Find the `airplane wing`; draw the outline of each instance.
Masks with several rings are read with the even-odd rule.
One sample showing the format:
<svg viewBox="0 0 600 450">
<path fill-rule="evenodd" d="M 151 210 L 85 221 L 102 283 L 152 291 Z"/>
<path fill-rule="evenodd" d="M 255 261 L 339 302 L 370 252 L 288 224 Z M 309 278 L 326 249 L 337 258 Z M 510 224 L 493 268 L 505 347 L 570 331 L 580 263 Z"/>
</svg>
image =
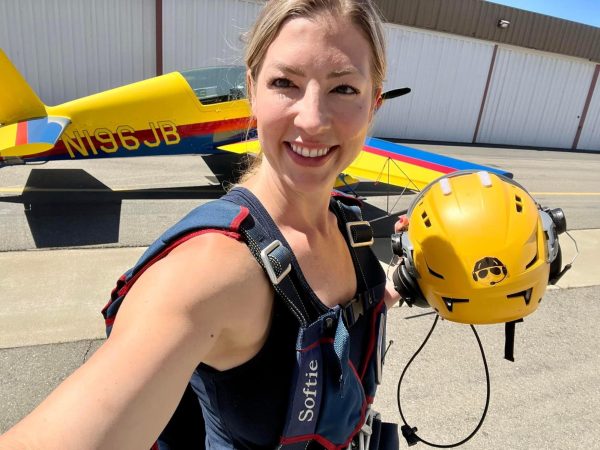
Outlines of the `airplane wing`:
<svg viewBox="0 0 600 450">
<path fill-rule="evenodd" d="M 363 146 L 363 150 L 344 172 L 353 177 L 375 181 L 419 191 L 431 182 L 445 174 L 460 170 L 482 170 L 506 176 L 512 179 L 512 174 L 506 171 L 422 150 L 381 139 L 368 138 Z M 246 153 L 257 154 L 260 150 L 260 145 L 258 139 L 254 139 L 218 147 L 218 149 L 241 154 Z"/>
<path fill-rule="evenodd" d="M 246 154 L 248 153 L 253 154 L 257 154 L 261 151 L 260 144 L 257 138 L 244 141 L 220 146 L 217 147 L 217 149 L 229 152 L 240 154 Z"/>
<path fill-rule="evenodd" d="M 363 150 L 344 172 L 356 177 L 407 188 L 419 191 L 431 182 L 445 174 L 461 170 L 482 170 L 506 176 L 512 179 L 512 173 L 502 170 L 422 150 L 385 140 L 373 138 L 367 138 Z"/>
</svg>

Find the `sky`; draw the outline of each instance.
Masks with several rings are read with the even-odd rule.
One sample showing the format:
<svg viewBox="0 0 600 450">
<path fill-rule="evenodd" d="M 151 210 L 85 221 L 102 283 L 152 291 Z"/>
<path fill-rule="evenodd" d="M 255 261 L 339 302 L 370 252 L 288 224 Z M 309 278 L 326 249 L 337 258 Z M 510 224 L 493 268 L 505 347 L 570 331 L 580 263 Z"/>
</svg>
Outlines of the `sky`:
<svg viewBox="0 0 600 450">
<path fill-rule="evenodd" d="M 600 0 L 492 0 L 493 3 L 501 4 L 512 7 L 561 18 L 598 27 L 600 27 Z"/>
</svg>

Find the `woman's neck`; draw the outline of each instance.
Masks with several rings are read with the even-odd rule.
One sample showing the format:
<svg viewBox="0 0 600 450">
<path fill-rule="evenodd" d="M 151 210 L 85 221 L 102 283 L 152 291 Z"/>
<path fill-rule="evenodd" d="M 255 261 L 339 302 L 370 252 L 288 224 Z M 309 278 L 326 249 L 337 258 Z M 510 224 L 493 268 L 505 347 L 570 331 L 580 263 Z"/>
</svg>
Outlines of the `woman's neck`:
<svg viewBox="0 0 600 450">
<path fill-rule="evenodd" d="M 286 186 L 284 181 L 277 177 L 272 177 L 259 170 L 255 175 L 242 184 L 256 195 L 276 223 L 281 229 L 288 228 L 307 234 L 318 233 L 330 229 L 333 218 L 329 210 L 329 204 L 332 186 L 325 186 L 319 189 L 313 189 L 309 192 L 300 191 L 292 186 Z"/>
</svg>

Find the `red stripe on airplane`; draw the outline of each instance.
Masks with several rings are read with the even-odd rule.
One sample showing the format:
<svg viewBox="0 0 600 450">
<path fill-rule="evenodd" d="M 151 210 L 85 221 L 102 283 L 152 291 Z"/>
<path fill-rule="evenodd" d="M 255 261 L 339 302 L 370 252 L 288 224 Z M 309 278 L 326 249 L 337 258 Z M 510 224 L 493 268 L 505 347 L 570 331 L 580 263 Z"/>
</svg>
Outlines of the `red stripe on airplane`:
<svg viewBox="0 0 600 450">
<path fill-rule="evenodd" d="M 17 124 L 17 131 L 16 136 L 15 145 L 24 145 L 28 143 L 28 135 L 27 131 L 28 129 L 27 122 L 21 122 Z"/>
<path fill-rule="evenodd" d="M 181 137 L 210 134 L 220 132 L 245 129 L 248 128 L 249 118 L 245 117 L 245 118 L 232 119 L 217 121 L 185 125 L 179 125 L 177 128 Z"/>
<path fill-rule="evenodd" d="M 401 161 L 410 164 L 429 169 L 439 172 L 444 174 L 449 173 L 456 171 L 456 169 L 451 167 L 445 166 L 431 162 L 421 159 L 415 158 L 391 152 L 377 148 L 365 145 L 363 148 L 367 152 L 395 160 Z"/>
</svg>

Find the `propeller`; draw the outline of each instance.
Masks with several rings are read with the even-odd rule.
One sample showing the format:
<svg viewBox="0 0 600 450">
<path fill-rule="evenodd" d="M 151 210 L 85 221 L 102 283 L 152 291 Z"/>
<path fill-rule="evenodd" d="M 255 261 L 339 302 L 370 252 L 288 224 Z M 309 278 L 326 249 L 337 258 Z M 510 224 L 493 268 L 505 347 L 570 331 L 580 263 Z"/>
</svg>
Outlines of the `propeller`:
<svg viewBox="0 0 600 450">
<path fill-rule="evenodd" d="M 381 96 L 382 100 L 387 100 L 399 97 L 407 94 L 411 92 L 411 88 L 404 88 L 394 89 L 383 93 Z"/>
</svg>

